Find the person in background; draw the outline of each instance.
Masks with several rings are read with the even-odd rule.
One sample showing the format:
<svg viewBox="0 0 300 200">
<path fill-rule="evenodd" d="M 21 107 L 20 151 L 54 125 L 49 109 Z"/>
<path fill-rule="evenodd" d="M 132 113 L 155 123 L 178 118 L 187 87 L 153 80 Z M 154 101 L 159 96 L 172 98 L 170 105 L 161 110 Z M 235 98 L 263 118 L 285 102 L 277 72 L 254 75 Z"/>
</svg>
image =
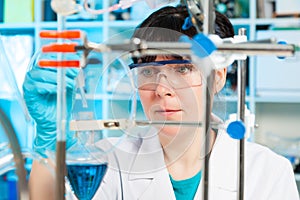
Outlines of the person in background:
<svg viewBox="0 0 300 200">
<path fill-rule="evenodd" d="M 117 166 L 111 158 L 106 173 L 93 199 L 149 199 L 178 200 L 201 199 L 203 193 L 202 189 L 203 159 L 209 155 L 210 164 L 209 184 L 209 198 L 214 200 L 225 199 L 237 199 L 237 179 L 238 175 L 237 140 L 233 139 L 222 129 L 210 129 L 207 134 L 210 134 L 209 152 L 206 156 L 203 152 L 203 127 L 157 125 L 136 137 L 128 138 L 124 141 L 112 153 L 118 162 Z M 204 120 L 203 108 L 205 101 L 202 88 L 206 86 L 202 71 L 198 66 L 205 68 L 201 63 L 194 64 L 189 56 L 170 53 L 170 55 L 145 56 L 133 58 L 133 63 L 129 67 L 136 76 L 135 81 L 143 108 L 148 119 L 154 121 L 169 121 L 176 122 L 189 121 L 200 122 Z M 249 200 L 255 199 L 260 200 L 280 200 L 284 199 L 295 200 L 300 199 L 298 193 L 292 167 L 287 159 L 258 144 L 245 142 L 245 188 L 244 199 Z M 35 140 L 35 148 L 42 151 L 55 148 L 55 112 L 48 111 L 55 108 L 55 99 L 43 94 L 44 91 L 51 96 L 55 96 L 55 82 L 44 84 L 48 80 L 39 78 L 43 75 L 50 74 L 54 77 L 54 71 L 36 68 L 28 72 L 23 86 L 25 99 L 29 110 L 37 125 L 37 136 Z M 146 41 L 161 42 L 177 42 L 182 35 L 192 38 L 198 33 L 193 25 L 185 26 L 189 15 L 185 6 L 170 7 L 166 6 L 156 11 L 141 23 L 132 36 Z M 46 167 L 34 161 L 30 177 L 30 187 L 32 199 L 54 199 L 54 178 Z M 215 12 L 215 34 L 222 38 L 234 37 L 233 28 L 229 20 L 222 14 Z M 220 91 L 226 82 L 226 65 L 224 68 L 213 71 L 215 79 L 210 93 L 212 97 Z M 68 85 L 68 99 L 72 99 L 74 73 L 67 73 Z M 109 138 L 107 141 L 99 141 L 98 146 L 110 144 Z M 212 113 L 212 121 L 220 123 L 220 119 Z M 72 145 L 75 141 L 70 139 L 71 144 L 66 146 Z M 45 115 L 50 112 L 51 116 Z"/>
</svg>

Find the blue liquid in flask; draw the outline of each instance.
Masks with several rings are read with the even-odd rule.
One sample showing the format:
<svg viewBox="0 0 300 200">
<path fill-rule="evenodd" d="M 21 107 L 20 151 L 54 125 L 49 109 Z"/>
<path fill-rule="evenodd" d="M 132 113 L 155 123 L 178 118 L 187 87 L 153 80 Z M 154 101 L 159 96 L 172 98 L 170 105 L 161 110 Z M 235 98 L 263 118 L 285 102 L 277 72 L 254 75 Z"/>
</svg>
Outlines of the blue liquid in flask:
<svg viewBox="0 0 300 200">
<path fill-rule="evenodd" d="M 100 184 L 105 173 L 107 169 L 107 164 L 69 164 L 71 165 L 67 165 L 68 178 L 75 195 L 78 199 L 83 200 L 88 200 L 92 199 Z"/>
</svg>

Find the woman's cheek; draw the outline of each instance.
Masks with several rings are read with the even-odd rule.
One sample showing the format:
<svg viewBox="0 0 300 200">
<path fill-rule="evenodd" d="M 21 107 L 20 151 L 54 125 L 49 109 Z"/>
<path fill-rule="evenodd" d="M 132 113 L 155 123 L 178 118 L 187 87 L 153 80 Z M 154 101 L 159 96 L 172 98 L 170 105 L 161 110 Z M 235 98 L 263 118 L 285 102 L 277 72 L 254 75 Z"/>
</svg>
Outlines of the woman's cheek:
<svg viewBox="0 0 300 200">
<path fill-rule="evenodd" d="M 153 101 L 153 95 L 155 95 L 153 91 L 139 91 L 139 94 L 141 102 L 144 112 L 148 119 L 150 117 L 151 107 L 152 106 L 154 102 Z"/>
</svg>

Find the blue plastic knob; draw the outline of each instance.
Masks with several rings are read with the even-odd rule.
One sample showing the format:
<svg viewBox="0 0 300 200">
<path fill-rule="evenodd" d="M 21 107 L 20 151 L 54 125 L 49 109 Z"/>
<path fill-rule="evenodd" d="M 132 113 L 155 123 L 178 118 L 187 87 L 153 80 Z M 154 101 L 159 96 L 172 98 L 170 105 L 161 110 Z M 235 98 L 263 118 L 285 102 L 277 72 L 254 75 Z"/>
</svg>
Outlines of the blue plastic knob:
<svg viewBox="0 0 300 200">
<path fill-rule="evenodd" d="M 279 41 L 276 43 L 281 44 L 287 44 L 287 42 L 283 41 Z M 277 56 L 279 60 L 280 59 L 282 60 L 285 59 L 285 56 Z"/>
<path fill-rule="evenodd" d="M 227 132 L 230 136 L 230 137 L 234 139 L 238 139 L 239 140 L 244 138 L 246 131 L 246 129 L 244 123 L 241 121 L 234 121 L 230 123 L 227 128 Z"/>
</svg>

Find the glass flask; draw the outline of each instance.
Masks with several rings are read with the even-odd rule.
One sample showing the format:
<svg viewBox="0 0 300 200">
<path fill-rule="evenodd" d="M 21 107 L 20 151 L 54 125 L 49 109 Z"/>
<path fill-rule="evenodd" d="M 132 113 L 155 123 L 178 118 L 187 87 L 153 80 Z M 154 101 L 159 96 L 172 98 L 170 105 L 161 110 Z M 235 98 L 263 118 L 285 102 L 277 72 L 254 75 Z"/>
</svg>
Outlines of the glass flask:
<svg viewBox="0 0 300 200">
<path fill-rule="evenodd" d="M 73 192 L 78 199 L 83 200 L 88 200 L 92 199 L 100 185 L 103 178 L 106 172 L 107 168 L 107 161 L 105 152 L 99 148 L 95 146 L 94 141 L 95 136 L 94 132 L 87 132 L 81 131 L 76 133 L 77 143 L 73 146 L 67 150 L 66 166 L 67 170 L 67 177 L 70 184 Z"/>
</svg>

